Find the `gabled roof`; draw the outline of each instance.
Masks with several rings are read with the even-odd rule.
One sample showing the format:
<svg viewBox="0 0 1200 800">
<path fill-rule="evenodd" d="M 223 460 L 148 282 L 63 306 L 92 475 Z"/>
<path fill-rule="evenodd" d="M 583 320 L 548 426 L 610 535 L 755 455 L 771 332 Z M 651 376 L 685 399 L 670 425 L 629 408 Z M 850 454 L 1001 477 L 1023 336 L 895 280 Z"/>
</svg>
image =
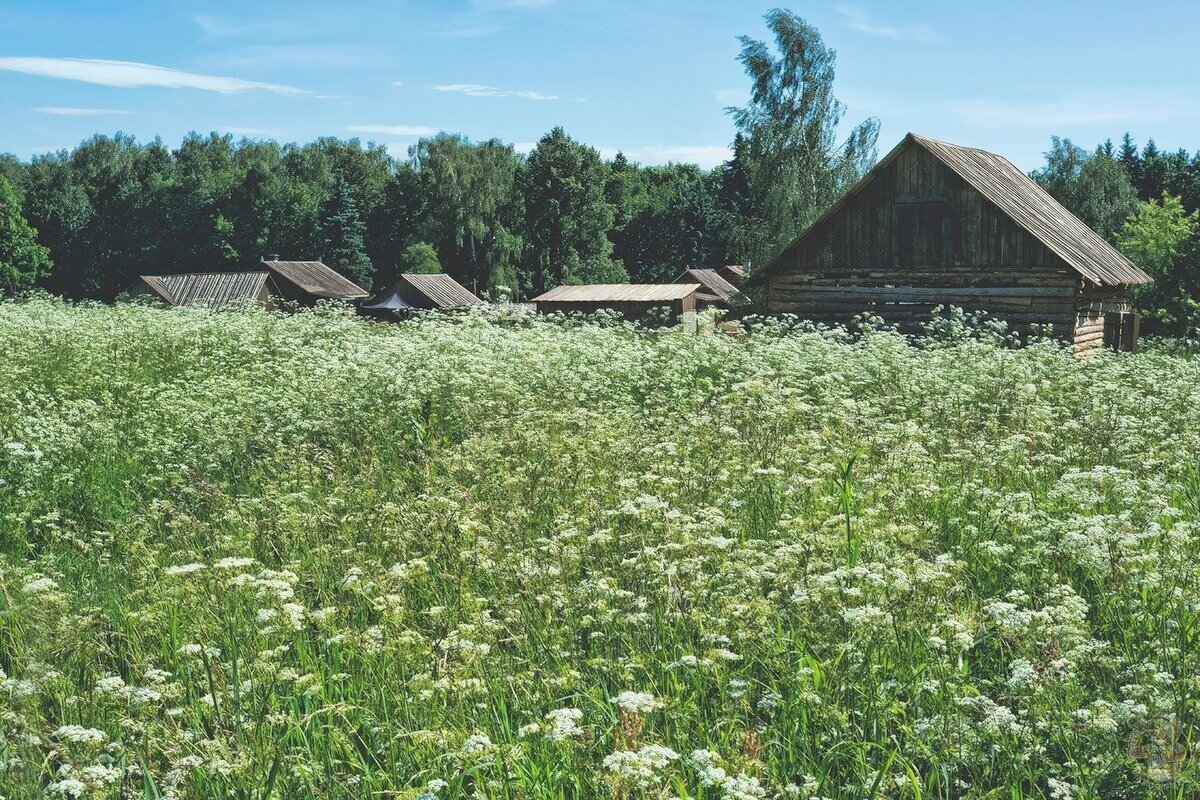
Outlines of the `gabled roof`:
<svg viewBox="0 0 1200 800">
<path fill-rule="evenodd" d="M 534 302 L 670 302 L 688 297 L 699 289 L 700 285 L 696 283 L 682 284 L 610 284 L 588 285 L 565 285 L 557 287 L 533 299 Z"/>
<path fill-rule="evenodd" d="M 791 249 L 812 231 L 833 216 L 911 143 L 919 144 L 1083 277 L 1099 286 L 1117 286 L 1150 283 L 1153 279 L 1064 207 L 1011 162 L 1000 156 L 981 150 L 959 146 L 909 133 L 898 145 L 813 224 L 750 279 L 755 282 L 774 271 Z"/>
<path fill-rule="evenodd" d="M 723 277 L 714 269 L 696 269 L 688 268 L 675 280 L 675 284 L 684 283 L 695 283 L 700 284 L 701 288 L 698 292 L 698 298 L 716 302 L 729 303 L 739 294 L 739 289 Z"/>
<path fill-rule="evenodd" d="M 368 297 L 368 292 L 319 261 L 271 261 L 263 260 L 262 265 L 276 275 L 293 284 L 309 294 L 317 297 L 335 299 L 359 299 Z"/>
<path fill-rule="evenodd" d="M 481 300 L 469 290 L 447 275 L 438 273 L 432 274 L 405 273 L 400 275 L 399 280 L 405 282 L 415 290 L 426 297 L 438 308 L 446 309 L 464 307 L 484 304 Z"/>
<path fill-rule="evenodd" d="M 260 299 L 269 277 L 269 272 L 212 273 L 188 273 L 158 276 L 140 276 L 141 281 L 162 299 L 173 306 L 192 305 L 203 306 L 216 310 L 222 310 L 238 303 Z"/>
</svg>

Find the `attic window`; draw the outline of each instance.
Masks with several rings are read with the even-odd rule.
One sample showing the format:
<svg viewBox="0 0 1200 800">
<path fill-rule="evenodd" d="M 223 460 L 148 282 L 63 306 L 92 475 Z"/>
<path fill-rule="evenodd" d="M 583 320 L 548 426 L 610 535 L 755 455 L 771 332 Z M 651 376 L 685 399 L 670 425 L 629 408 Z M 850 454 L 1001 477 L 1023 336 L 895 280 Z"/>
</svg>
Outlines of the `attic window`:
<svg viewBox="0 0 1200 800">
<path fill-rule="evenodd" d="M 893 236 L 898 267 L 916 268 L 934 266 L 944 266 L 946 261 L 945 200 L 930 200 L 898 201 L 893 203 Z"/>
</svg>

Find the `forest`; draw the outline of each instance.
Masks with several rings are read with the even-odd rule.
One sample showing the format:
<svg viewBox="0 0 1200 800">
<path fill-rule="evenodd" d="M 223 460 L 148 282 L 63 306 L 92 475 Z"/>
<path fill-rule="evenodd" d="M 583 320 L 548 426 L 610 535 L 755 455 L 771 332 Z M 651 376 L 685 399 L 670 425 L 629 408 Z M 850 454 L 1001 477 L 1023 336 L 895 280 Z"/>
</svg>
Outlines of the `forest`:
<svg viewBox="0 0 1200 800">
<path fill-rule="evenodd" d="M 36 287 L 70 298 L 111 300 L 142 274 L 252 269 L 262 255 L 322 260 L 368 289 L 385 287 L 398 272 L 446 272 L 478 292 L 524 299 L 561 283 L 670 281 L 687 267 L 764 263 L 853 184 L 877 160 L 878 119 L 844 125 L 845 107 L 834 97 L 835 55 L 815 28 L 788 11 L 774 11 L 766 17 L 777 47 L 743 36 L 740 59 L 753 83 L 745 105 L 728 109 L 737 130 L 728 161 L 709 171 L 692 164 L 641 165 L 619 153 L 611 160 L 556 126 L 525 155 L 498 139 L 475 141 L 451 132 L 421 139 L 399 158 L 377 143 L 328 137 L 302 144 L 192 133 L 175 148 L 159 140 L 140 142 L 128 134 L 96 135 L 71 150 L 38 155 L 27 161 L 0 154 L 0 292 L 14 294 Z M 1148 331 L 1192 336 L 1197 316 L 1195 292 L 1200 283 L 1200 152 L 1160 151 L 1152 138 L 1139 147 L 1128 133 L 1117 147 L 1110 140 L 1091 150 L 1052 136 L 1044 165 L 1032 174 L 1048 191 L 1157 279 L 1138 294 Z"/>
</svg>

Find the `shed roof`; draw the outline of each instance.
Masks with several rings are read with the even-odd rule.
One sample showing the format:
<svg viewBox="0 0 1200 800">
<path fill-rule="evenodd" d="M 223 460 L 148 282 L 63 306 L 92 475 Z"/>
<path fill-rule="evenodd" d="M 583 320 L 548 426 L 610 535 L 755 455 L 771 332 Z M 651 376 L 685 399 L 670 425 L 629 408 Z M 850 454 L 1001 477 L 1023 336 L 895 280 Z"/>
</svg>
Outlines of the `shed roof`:
<svg viewBox="0 0 1200 800">
<path fill-rule="evenodd" d="M 415 290 L 419 292 L 440 308 L 449 309 L 483 304 L 482 300 L 448 275 L 439 273 L 435 274 L 405 273 L 400 275 L 399 280 L 407 283 Z"/>
<path fill-rule="evenodd" d="M 140 276 L 141 280 L 156 294 L 173 306 L 196 305 L 221 310 L 241 302 L 258 300 L 269 278 L 269 273 L 261 271 L 251 272 L 213 273 L 187 273 L 158 276 Z"/>
<path fill-rule="evenodd" d="M 270 271 L 297 286 L 307 293 L 317 297 L 335 299 L 359 299 L 368 297 L 368 292 L 360 287 L 320 261 L 289 261 L 263 260 L 262 265 Z"/>
<path fill-rule="evenodd" d="M 784 256 L 813 230 L 833 216 L 912 142 L 920 145 L 1027 231 L 1084 278 L 1100 286 L 1118 286 L 1150 283 L 1153 279 L 1069 211 L 1017 167 L 1001 156 L 978 149 L 960 146 L 910 133 L 835 204 L 750 280 L 757 281 L 775 270 L 784 260 Z"/>
<path fill-rule="evenodd" d="M 702 285 L 697 296 L 703 296 L 708 300 L 713 300 L 725 303 L 732 301 L 739 293 L 739 289 L 727 280 L 716 269 L 706 269 L 688 268 L 676 279 L 675 283 L 694 283 Z"/>
<path fill-rule="evenodd" d="M 565 285 L 557 287 L 533 299 L 534 302 L 670 302 L 688 297 L 700 288 L 699 283 L 674 284 L 608 284 L 586 285 Z"/>
</svg>

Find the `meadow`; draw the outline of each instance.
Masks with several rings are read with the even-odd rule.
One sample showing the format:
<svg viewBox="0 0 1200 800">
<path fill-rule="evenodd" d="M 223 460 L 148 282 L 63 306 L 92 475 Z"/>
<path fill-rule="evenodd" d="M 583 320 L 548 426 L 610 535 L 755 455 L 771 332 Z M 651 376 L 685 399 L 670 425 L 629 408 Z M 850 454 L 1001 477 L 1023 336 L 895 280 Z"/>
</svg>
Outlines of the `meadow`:
<svg viewBox="0 0 1200 800">
<path fill-rule="evenodd" d="M 335 310 L 282 314 L 66 304 L 44 298 L 0 303 L 0 794 L 3 798 L 721 798 L 1186 798 L 1200 793 L 1200 773 L 1189 755 L 1200 698 L 1200 402 L 1200 362 L 1162 346 L 1080 360 L 1050 341 L 1017 350 L 953 324 L 923 343 L 880 329 L 854 335 L 761 321 L 744 337 L 479 315 L 391 324 L 366 323 Z"/>
</svg>

